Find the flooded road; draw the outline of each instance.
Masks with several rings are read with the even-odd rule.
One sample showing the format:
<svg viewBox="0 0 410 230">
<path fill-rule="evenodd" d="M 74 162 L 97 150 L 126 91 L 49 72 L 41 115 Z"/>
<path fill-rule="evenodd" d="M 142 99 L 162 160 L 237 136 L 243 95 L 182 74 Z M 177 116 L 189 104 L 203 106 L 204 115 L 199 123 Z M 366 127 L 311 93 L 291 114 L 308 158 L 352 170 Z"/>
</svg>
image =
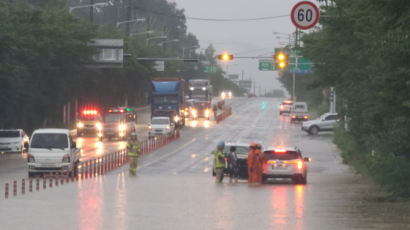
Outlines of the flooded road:
<svg viewBox="0 0 410 230">
<path fill-rule="evenodd" d="M 279 115 L 278 109 L 279 99 L 257 98 L 237 98 L 230 102 L 233 108 L 233 115 L 217 125 L 211 122 L 207 125 L 196 125 L 184 128 L 179 139 L 150 154 L 142 156 L 139 160 L 139 169 L 136 177 L 129 177 L 126 166 L 99 177 L 7 199 L 0 199 L 0 229 L 192 229 L 371 229 L 410 229 L 410 203 L 378 202 L 379 191 L 342 163 L 338 150 L 332 142 L 332 133 L 326 133 L 316 136 L 310 136 L 300 130 L 300 124 L 291 124 L 288 117 Z M 273 180 L 262 186 L 249 186 L 243 179 L 237 184 L 229 184 L 226 179 L 223 184 L 216 184 L 211 174 L 213 157 L 210 153 L 221 139 L 227 142 L 248 142 L 257 140 L 263 143 L 264 147 L 281 145 L 299 147 L 303 155 L 313 159 L 308 165 L 308 185 L 295 185 L 289 180 Z"/>
</svg>

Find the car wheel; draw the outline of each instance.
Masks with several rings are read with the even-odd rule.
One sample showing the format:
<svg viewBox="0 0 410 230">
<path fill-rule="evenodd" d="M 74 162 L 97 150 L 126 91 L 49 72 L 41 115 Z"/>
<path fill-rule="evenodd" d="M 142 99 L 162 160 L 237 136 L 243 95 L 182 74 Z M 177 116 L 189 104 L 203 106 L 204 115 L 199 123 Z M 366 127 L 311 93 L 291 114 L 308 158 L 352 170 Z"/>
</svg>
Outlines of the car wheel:
<svg viewBox="0 0 410 230">
<path fill-rule="evenodd" d="M 216 174 L 214 170 L 212 172 L 213 177 L 214 176 L 216 176 Z"/>
<path fill-rule="evenodd" d="M 293 180 L 295 184 L 306 184 L 307 182 L 307 176 L 305 177 L 302 175 L 298 175 L 294 177 Z"/>
<path fill-rule="evenodd" d="M 309 133 L 313 135 L 317 135 L 319 131 L 319 130 L 317 126 L 313 126 L 309 128 Z"/>
</svg>

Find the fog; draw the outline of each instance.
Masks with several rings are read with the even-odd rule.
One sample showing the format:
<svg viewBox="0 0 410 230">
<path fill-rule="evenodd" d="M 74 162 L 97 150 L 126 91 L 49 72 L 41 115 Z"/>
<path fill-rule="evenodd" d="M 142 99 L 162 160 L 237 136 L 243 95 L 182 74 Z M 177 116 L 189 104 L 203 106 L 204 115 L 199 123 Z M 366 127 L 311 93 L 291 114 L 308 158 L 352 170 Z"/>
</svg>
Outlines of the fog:
<svg viewBox="0 0 410 230">
<path fill-rule="evenodd" d="M 183 8 L 187 17 L 187 21 L 188 31 L 196 35 L 202 49 L 206 48 L 209 44 L 213 44 L 217 53 L 227 52 L 232 53 L 235 57 L 254 56 L 270 57 L 273 55 L 275 47 L 279 47 L 288 41 L 285 35 L 281 35 L 279 39 L 273 32 L 277 32 L 287 34 L 291 34 L 296 30 L 289 17 L 292 7 L 299 1 L 295 0 L 278 1 L 280 0 L 259 0 L 255 1 L 245 0 L 207 0 L 203 1 L 191 0 L 171 0 L 176 3 L 178 8 Z M 244 79 L 254 79 L 256 82 L 256 93 L 272 90 L 280 87 L 277 77 L 277 71 L 258 71 L 258 59 L 235 59 L 227 63 L 222 63 L 224 70 L 229 74 L 239 74 L 241 78 L 243 72 Z M 190 17 L 210 19 L 246 19 L 267 17 L 284 16 L 278 18 L 266 20 L 239 21 L 208 21 L 189 19 Z"/>
</svg>

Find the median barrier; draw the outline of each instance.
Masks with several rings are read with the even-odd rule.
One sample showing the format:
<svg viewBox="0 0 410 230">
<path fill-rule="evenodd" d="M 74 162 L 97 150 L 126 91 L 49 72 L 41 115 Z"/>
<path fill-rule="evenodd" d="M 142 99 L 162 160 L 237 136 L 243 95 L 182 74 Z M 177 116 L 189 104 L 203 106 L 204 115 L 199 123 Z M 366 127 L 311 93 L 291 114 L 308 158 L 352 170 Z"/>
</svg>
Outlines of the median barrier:
<svg viewBox="0 0 410 230">
<path fill-rule="evenodd" d="M 228 117 L 232 114 L 232 108 L 229 106 L 225 106 L 221 114 L 217 115 L 216 118 L 216 123 L 219 123 Z"/>
<path fill-rule="evenodd" d="M 38 176 L 34 178 L 36 182 L 36 191 L 40 191 L 40 179 L 43 178 L 43 190 L 46 190 L 47 187 L 52 188 L 62 186 L 71 182 L 76 182 L 97 177 L 124 165 L 129 161 L 126 148 L 112 153 L 108 153 L 103 156 L 84 161 L 80 161 L 77 167 L 77 173 L 76 175 L 65 173 L 52 173 L 42 174 L 42 177 Z M 155 139 L 150 139 L 140 142 L 141 148 L 141 155 L 154 151 L 179 138 L 179 130 L 177 130 L 172 134 L 159 137 Z M 26 190 L 26 178 L 21 179 L 21 195 L 24 195 Z M 13 180 L 13 195 L 14 197 L 18 195 L 18 191 L 17 180 Z M 5 183 L 5 189 L 4 198 L 9 199 L 9 183 Z M 33 192 L 33 178 L 29 178 L 29 189 L 30 193 Z M 49 183 L 46 183 L 48 179 Z"/>
</svg>

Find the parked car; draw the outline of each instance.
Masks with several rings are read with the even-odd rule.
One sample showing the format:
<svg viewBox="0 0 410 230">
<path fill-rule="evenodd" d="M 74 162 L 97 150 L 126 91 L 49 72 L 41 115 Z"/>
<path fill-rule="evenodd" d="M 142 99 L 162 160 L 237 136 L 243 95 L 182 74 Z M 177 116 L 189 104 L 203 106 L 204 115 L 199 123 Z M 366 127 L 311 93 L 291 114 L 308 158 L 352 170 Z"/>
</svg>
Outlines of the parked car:
<svg viewBox="0 0 410 230">
<path fill-rule="evenodd" d="M 301 151 L 297 147 L 292 147 L 276 148 L 270 147 L 264 151 L 264 156 L 265 160 L 263 166 L 262 182 L 264 183 L 270 178 L 289 178 L 293 180 L 296 184 L 307 184 L 307 171 L 306 162 L 310 162 L 310 158 L 306 157 L 302 157 Z"/>
<path fill-rule="evenodd" d="M 174 132 L 175 128 L 175 126 L 174 122 L 171 121 L 169 117 L 165 116 L 153 116 L 150 123 L 148 126 L 149 130 L 149 138 L 152 138 L 157 136 L 170 134 Z"/>
<path fill-rule="evenodd" d="M 294 102 L 291 108 L 290 112 L 291 122 L 298 121 L 307 121 L 308 119 L 308 107 L 306 103 L 304 102 Z"/>
<path fill-rule="evenodd" d="M 301 128 L 302 130 L 307 132 L 307 133 L 315 135 L 319 133 L 317 132 L 324 131 L 331 131 L 334 129 L 338 122 L 338 114 L 336 113 L 326 113 L 322 115 L 321 115 L 319 119 L 312 120 L 308 121 L 302 123 L 302 127 Z"/>
<path fill-rule="evenodd" d="M 28 173 L 30 177 L 38 173 L 50 173 L 59 172 L 76 175 L 77 171 L 77 166 L 80 159 L 80 149 L 76 148 L 76 144 L 73 140 L 68 129 L 38 129 L 33 132 L 29 145 L 25 145 L 28 149 L 27 161 L 28 167 Z"/>
<path fill-rule="evenodd" d="M 243 179 L 247 179 L 248 177 L 248 171 L 247 162 L 249 150 L 249 142 L 248 144 L 244 143 L 226 143 L 224 148 L 223 153 L 225 156 L 230 152 L 230 148 L 235 145 L 238 159 L 239 171 L 239 178 Z M 212 175 L 215 176 L 215 161 L 213 161 L 213 168 Z M 227 163 L 225 160 L 225 166 L 224 173 L 228 173 L 227 168 Z"/>
<path fill-rule="evenodd" d="M 293 105 L 293 101 L 291 100 L 285 100 L 280 104 L 279 109 L 280 115 L 284 114 L 285 113 L 289 114 L 292 106 Z"/>
<path fill-rule="evenodd" d="M 0 152 L 22 152 L 26 143 L 29 143 L 29 138 L 26 134 L 22 129 L 3 129 L 1 130 L 0 131 Z"/>
</svg>

